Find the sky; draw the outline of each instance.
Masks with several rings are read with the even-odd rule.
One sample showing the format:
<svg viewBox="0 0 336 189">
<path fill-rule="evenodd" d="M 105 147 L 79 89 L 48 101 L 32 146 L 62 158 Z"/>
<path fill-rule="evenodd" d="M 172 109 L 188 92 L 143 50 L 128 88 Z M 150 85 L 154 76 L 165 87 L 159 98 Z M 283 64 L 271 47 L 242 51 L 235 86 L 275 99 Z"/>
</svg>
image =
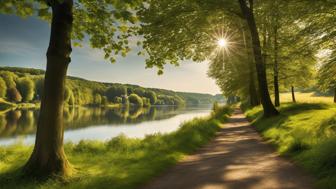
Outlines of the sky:
<svg viewBox="0 0 336 189">
<path fill-rule="evenodd" d="M 145 69 L 145 61 L 144 57 L 136 55 L 135 51 L 128 54 L 126 58 L 118 57 L 116 63 L 113 64 L 103 58 L 104 57 L 102 51 L 98 49 L 92 49 L 88 44 L 84 44 L 83 47 L 73 47 L 73 51 L 71 56 L 72 61 L 69 66 L 68 75 L 79 77 L 89 80 L 117 83 L 126 83 L 139 85 L 145 87 L 169 89 L 176 91 L 192 92 L 216 94 L 221 93 L 213 79 L 207 77 L 208 63 L 204 62 L 200 63 L 189 61 L 182 61 L 178 67 L 170 65 L 165 66 L 164 75 L 157 75 L 157 71 L 155 68 Z M 0 66 L 25 67 L 43 69 L 46 67 L 46 58 L 45 54 L 48 46 L 50 27 L 48 23 L 33 17 L 23 19 L 12 15 L 0 15 Z"/>
</svg>

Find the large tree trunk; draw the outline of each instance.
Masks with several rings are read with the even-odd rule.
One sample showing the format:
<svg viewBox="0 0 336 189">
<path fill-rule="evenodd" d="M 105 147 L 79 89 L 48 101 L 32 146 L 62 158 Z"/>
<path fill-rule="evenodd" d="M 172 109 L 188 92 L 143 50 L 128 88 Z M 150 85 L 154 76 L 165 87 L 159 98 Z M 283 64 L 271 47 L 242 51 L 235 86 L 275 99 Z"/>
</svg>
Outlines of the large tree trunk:
<svg viewBox="0 0 336 189">
<path fill-rule="evenodd" d="M 63 124 L 63 103 L 65 84 L 66 74 L 68 65 L 71 61 L 70 56 L 72 50 L 71 47 L 71 35 L 73 15 L 72 14 L 73 0 L 64 0 L 61 4 L 56 0 L 51 3 L 52 11 L 52 17 L 50 41 L 47 53 L 47 66 L 45 75 L 43 96 L 41 102 L 41 106 L 37 129 L 34 149 L 29 160 L 25 166 L 24 171 L 27 175 L 36 177 L 43 178 L 55 175 L 60 176 L 67 176 L 71 174 L 71 167 L 65 155 L 63 147 L 63 135 L 64 131 Z"/>
<path fill-rule="evenodd" d="M 280 106 L 279 88 L 278 73 L 278 43 L 277 36 L 278 30 L 276 25 L 274 28 L 274 81 L 273 79 L 274 85 L 274 98 L 275 105 L 276 107 Z"/>
<path fill-rule="evenodd" d="M 296 103 L 295 95 L 294 86 L 291 86 L 292 102 Z"/>
<path fill-rule="evenodd" d="M 277 111 L 272 103 L 269 93 L 268 89 L 265 66 L 262 58 L 260 42 L 259 36 L 256 25 L 253 13 L 253 0 L 249 0 L 250 7 L 247 6 L 247 4 L 246 0 L 238 0 L 241 8 L 242 12 L 246 19 L 249 27 L 250 29 L 255 61 L 256 65 L 257 75 L 259 86 L 259 90 L 261 101 L 262 107 L 263 105 L 264 115 L 265 117 L 269 117 L 273 116 L 278 115 L 278 111 Z"/>
</svg>

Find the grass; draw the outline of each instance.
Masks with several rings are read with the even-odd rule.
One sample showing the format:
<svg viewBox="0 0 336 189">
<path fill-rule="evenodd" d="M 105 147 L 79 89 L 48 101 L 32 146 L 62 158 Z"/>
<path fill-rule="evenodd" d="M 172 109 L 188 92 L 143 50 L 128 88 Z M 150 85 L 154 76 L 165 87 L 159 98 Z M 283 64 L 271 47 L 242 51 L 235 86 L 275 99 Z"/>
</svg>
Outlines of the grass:
<svg viewBox="0 0 336 189">
<path fill-rule="evenodd" d="M 246 115 L 252 122 L 253 126 L 261 133 L 263 137 L 270 141 L 277 149 L 280 154 L 290 157 L 297 163 L 316 176 L 317 180 L 317 187 L 324 189 L 336 189 L 336 105 L 321 103 L 303 103 L 299 104 L 285 103 L 280 108 L 281 115 L 271 118 L 262 118 L 262 110 L 260 106 L 246 111 Z"/>
<path fill-rule="evenodd" d="M 26 146 L 18 145 L 4 148 L 0 148 L 0 188 L 5 188 L 28 189 L 39 188 L 43 189 L 50 188 L 96 188 L 105 189 L 103 188 L 123 189 L 134 188 L 142 184 L 171 166 L 175 164 L 186 155 L 191 153 L 210 141 L 221 127 L 221 122 L 226 119 L 231 111 L 229 107 L 217 108 L 216 112 L 205 118 L 196 118 L 190 121 L 183 123 L 179 130 L 169 134 L 157 134 L 148 136 L 143 139 L 133 139 L 122 136 L 114 138 L 107 142 L 89 141 L 82 141 L 77 144 L 73 144 L 69 143 L 65 145 L 65 150 L 69 160 L 76 167 L 76 172 L 74 176 L 63 181 L 50 179 L 44 182 L 40 182 L 32 180 L 25 180 L 21 178 L 19 168 L 23 166 L 32 150 L 32 146 Z"/>
<path fill-rule="evenodd" d="M 333 97 L 329 96 L 318 96 L 313 92 L 309 93 L 295 92 L 296 101 L 300 103 L 332 103 L 333 101 Z M 281 102 L 292 102 L 292 97 L 290 92 L 286 93 L 280 93 Z"/>
</svg>

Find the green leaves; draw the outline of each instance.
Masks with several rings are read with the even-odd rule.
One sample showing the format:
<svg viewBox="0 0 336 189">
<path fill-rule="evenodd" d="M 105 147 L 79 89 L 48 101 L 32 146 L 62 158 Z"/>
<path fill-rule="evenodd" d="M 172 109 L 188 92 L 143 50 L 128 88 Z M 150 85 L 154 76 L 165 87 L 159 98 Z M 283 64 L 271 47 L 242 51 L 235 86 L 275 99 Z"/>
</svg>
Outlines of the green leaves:
<svg viewBox="0 0 336 189">
<path fill-rule="evenodd" d="M 105 59 L 115 62 L 115 56 L 119 54 L 124 57 L 130 51 L 129 42 L 130 36 L 135 35 L 139 26 L 137 17 L 134 8 L 142 6 L 142 1 L 138 0 L 105 0 L 101 1 L 81 0 L 75 0 L 73 14 L 74 17 L 72 35 L 72 39 L 74 43 L 74 46 L 81 46 L 82 41 L 89 42 L 92 48 L 96 48 L 103 49 L 105 53 Z M 42 20 L 50 21 L 51 17 L 51 10 L 49 7 L 56 3 L 63 3 L 65 0 L 55 0 L 51 1 L 39 0 L 2 0 L 0 3 L 0 13 L 7 14 L 15 14 L 22 17 L 33 16 L 39 16 Z"/>
</svg>

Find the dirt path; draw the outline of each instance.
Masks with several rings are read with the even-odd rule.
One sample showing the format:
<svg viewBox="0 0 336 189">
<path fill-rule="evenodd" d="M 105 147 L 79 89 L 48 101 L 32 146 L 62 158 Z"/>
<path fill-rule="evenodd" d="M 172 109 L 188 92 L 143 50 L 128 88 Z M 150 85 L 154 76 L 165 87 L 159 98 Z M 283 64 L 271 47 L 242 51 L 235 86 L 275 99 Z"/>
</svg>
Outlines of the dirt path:
<svg viewBox="0 0 336 189">
<path fill-rule="evenodd" d="M 146 185 L 141 188 L 146 189 L 238 189 L 308 189 L 312 188 L 312 178 L 287 160 L 278 156 L 270 145 L 263 142 L 261 138 L 249 124 L 240 110 L 236 110 L 214 141 L 195 154 L 187 157 L 180 163 Z"/>
</svg>

